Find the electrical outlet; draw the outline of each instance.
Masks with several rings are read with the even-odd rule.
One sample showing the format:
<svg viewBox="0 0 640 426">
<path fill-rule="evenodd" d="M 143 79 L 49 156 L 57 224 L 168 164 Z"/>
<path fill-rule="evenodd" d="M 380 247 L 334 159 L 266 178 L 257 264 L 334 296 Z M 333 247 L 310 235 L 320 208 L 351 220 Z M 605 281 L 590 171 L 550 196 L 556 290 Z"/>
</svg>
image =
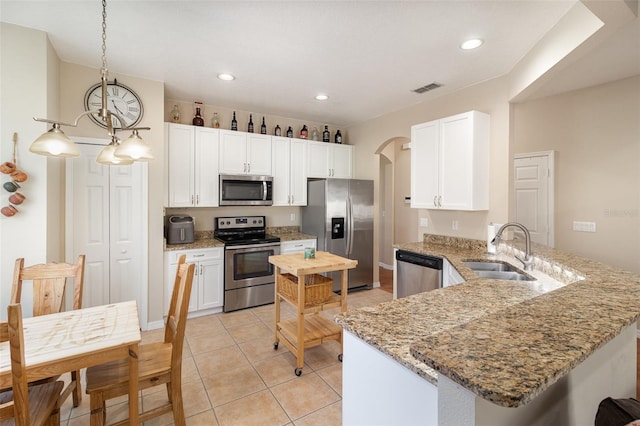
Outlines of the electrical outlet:
<svg viewBox="0 0 640 426">
<path fill-rule="evenodd" d="M 419 222 L 419 226 L 422 227 L 428 227 L 428 218 L 422 217 L 421 217 Z"/>
<path fill-rule="evenodd" d="M 575 221 L 573 223 L 573 230 L 579 232 L 591 232 L 595 233 L 596 231 L 596 224 L 595 222 Z"/>
<path fill-rule="evenodd" d="M 296 217 L 295 213 L 291 213 L 290 215 L 290 219 L 293 223 L 296 219 Z"/>
<path fill-rule="evenodd" d="M 452 223 L 452 230 L 458 230 L 458 222 L 457 220 L 453 220 Z"/>
</svg>

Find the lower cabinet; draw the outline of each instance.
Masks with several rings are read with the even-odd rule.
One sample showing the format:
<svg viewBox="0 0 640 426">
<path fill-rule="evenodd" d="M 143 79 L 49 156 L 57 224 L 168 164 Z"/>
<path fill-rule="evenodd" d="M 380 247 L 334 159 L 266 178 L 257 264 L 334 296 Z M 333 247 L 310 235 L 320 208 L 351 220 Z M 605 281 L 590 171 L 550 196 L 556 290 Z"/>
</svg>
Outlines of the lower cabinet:
<svg viewBox="0 0 640 426">
<path fill-rule="evenodd" d="M 170 302 L 178 261 L 181 255 L 186 254 L 186 263 L 195 263 L 196 267 L 193 282 L 189 307 L 189 312 L 198 312 L 209 313 L 222 310 L 224 293 L 224 247 L 215 248 L 172 251 L 165 253 L 165 291 L 164 304 L 166 313 Z"/>
</svg>

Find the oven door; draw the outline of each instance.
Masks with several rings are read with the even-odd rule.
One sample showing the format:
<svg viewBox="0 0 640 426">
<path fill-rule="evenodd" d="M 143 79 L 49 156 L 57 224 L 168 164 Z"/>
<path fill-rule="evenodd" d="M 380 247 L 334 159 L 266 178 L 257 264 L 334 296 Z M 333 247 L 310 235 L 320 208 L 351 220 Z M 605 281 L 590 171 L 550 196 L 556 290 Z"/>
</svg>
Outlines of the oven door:
<svg viewBox="0 0 640 426">
<path fill-rule="evenodd" d="M 268 260 L 269 256 L 280 254 L 280 243 L 259 244 L 225 247 L 225 290 L 230 290 L 267 284 L 271 284 L 275 282 L 275 275 L 274 266 Z"/>
</svg>

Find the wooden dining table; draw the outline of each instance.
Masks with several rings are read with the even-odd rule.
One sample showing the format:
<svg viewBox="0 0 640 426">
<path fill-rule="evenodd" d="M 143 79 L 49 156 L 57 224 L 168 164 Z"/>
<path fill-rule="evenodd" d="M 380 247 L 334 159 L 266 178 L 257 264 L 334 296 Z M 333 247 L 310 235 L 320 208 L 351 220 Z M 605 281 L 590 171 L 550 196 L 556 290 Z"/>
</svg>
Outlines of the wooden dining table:
<svg viewBox="0 0 640 426">
<path fill-rule="evenodd" d="M 135 301 L 122 302 L 23 319 L 25 363 L 29 382 L 100 364 L 119 359 L 129 359 L 129 414 L 130 424 L 138 424 L 138 348 L 141 337 L 137 306 Z M 11 388 L 12 382 L 9 342 L 2 342 L 0 346 L 0 388 Z M 96 425 L 95 421 L 102 422 L 102 416 L 92 416 L 91 425 Z"/>
</svg>

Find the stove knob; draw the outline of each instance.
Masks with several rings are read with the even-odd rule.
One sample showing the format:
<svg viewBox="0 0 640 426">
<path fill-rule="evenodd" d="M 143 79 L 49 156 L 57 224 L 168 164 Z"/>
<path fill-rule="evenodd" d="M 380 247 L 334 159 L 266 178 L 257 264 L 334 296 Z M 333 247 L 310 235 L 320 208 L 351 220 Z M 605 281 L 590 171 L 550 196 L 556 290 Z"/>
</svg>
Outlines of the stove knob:
<svg viewBox="0 0 640 426">
<path fill-rule="evenodd" d="M 226 224 L 229 225 L 230 223 L 230 221 L 227 221 Z"/>
</svg>

